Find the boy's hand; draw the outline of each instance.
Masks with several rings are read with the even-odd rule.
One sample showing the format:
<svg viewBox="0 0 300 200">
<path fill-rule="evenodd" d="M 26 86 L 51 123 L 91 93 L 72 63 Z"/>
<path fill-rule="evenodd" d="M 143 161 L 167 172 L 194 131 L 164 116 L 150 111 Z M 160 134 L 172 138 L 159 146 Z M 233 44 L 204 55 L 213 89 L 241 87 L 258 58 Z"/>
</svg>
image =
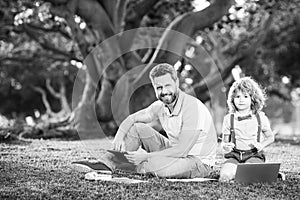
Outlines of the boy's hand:
<svg viewBox="0 0 300 200">
<path fill-rule="evenodd" d="M 256 142 L 253 144 L 248 145 L 252 148 L 255 148 L 259 151 L 258 152 L 262 150 L 264 147 L 261 143 L 257 142 Z"/>
<path fill-rule="evenodd" d="M 230 142 L 231 143 L 228 142 L 224 143 L 226 142 L 221 142 L 221 146 L 224 151 L 225 149 L 225 152 L 229 152 L 233 150 L 232 149 L 235 147 L 234 143 Z"/>
</svg>

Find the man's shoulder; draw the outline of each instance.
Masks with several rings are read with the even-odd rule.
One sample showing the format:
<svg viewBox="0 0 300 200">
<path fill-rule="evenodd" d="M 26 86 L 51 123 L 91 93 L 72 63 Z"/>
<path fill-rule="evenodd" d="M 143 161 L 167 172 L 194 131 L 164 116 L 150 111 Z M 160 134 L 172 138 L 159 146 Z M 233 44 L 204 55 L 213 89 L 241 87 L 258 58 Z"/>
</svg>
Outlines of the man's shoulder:
<svg viewBox="0 0 300 200">
<path fill-rule="evenodd" d="M 162 102 L 158 100 L 155 101 L 148 106 L 149 107 L 151 107 L 151 109 L 159 109 L 163 107 L 164 106 L 163 102 Z"/>
<path fill-rule="evenodd" d="M 194 106 L 199 106 L 203 107 L 202 106 L 206 107 L 202 101 L 195 97 L 191 95 L 184 92 L 183 91 L 184 97 L 184 103 L 185 105 Z"/>
<path fill-rule="evenodd" d="M 185 95 L 183 105 L 183 112 L 189 112 L 196 113 L 194 112 L 201 113 L 202 115 L 205 114 L 210 115 L 210 112 L 207 106 L 200 100 L 195 97 L 185 93 Z"/>
</svg>

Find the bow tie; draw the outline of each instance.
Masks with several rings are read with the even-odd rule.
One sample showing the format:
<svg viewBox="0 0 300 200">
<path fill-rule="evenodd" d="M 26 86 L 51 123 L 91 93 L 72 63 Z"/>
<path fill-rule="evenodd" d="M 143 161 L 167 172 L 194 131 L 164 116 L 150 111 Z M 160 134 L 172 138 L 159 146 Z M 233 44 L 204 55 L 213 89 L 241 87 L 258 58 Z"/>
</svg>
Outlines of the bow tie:
<svg viewBox="0 0 300 200">
<path fill-rule="evenodd" d="M 238 121 L 246 120 L 247 119 L 251 119 L 252 117 L 250 113 L 249 115 L 243 116 L 238 116 Z"/>
</svg>

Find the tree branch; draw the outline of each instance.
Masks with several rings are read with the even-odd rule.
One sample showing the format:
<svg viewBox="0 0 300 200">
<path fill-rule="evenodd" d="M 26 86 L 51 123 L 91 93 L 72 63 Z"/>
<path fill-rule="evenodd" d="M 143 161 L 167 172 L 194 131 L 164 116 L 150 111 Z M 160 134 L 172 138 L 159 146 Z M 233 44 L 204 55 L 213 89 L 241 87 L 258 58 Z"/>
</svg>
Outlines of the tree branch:
<svg viewBox="0 0 300 200">
<path fill-rule="evenodd" d="M 228 11 L 233 2 L 232 0 L 216 0 L 215 2 L 205 9 L 201 11 L 188 13 L 178 16 L 168 27 L 161 38 L 154 54 L 150 62 L 136 79 L 134 83 L 136 84 L 143 79 L 147 78 L 146 73 L 147 75 L 153 66 L 153 63 L 167 62 L 173 64 L 178 60 L 178 56 L 183 55 L 186 45 L 191 37 L 193 36 L 196 31 L 204 29 L 206 27 L 211 26 L 215 22 L 222 18 Z M 187 37 L 182 37 L 184 33 Z M 173 31 L 177 31 L 183 34 L 179 34 L 179 33 Z M 161 49 L 166 50 L 161 52 Z M 172 54 L 169 52 L 173 52 Z"/>
<path fill-rule="evenodd" d="M 43 31 L 44 32 L 53 32 L 57 33 L 57 32 L 61 33 L 64 37 L 68 39 L 72 39 L 68 32 L 67 32 L 63 30 L 57 26 L 53 26 L 52 28 L 45 28 L 35 24 L 31 23 L 29 24 L 27 24 L 30 28 Z"/>
<path fill-rule="evenodd" d="M 125 18 L 127 3 L 128 3 L 127 0 L 118 0 L 117 8 L 114 13 L 114 20 L 113 22 L 115 26 L 116 32 L 118 32 L 122 31 L 123 27 L 123 23 Z"/>
<path fill-rule="evenodd" d="M 125 51 L 131 47 L 133 43 L 133 41 L 136 35 L 136 31 L 132 29 L 134 29 L 139 27 L 141 22 L 143 18 L 151 9 L 158 1 L 159 0 L 143 0 L 141 1 L 130 8 L 127 9 L 128 11 L 125 18 L 125 22 L 124 31 L 129 30 L 131 30 L 131 34 L 127 34 L 123 35 L 120 39 L 120 45 L 122 50 Z"/>
<path fill-rule="evenodd" d="M 3 62 L 7 61 L 18 62 L 24 62 L 29 63 L 33 61 L 34 59 L 31 57 L 25 57 L 15 56 L 11 56 L 13 57 L 8 57 L 0 58 L 0 61 Z"/>
<path fill-rule="evenodd" d="M 240 49 L 235 52 L 239 52 L 236 55 L 231 58 L 231 62 L 226 66 L 225 66 L 221 72 L 221 75 L 222 80 L 226 80 L 229 76 L 231 74 L 231 70 L 239 63 L 250 56 L 253 55 L 256 50 L 263 42 L 266 38 L 269 29 L 270 29 L 272 21 L 273 21 L 273 15 L 269 16 L 266 16 L 265 22 L 262 25 L 260 29 L 256 33 L 257 39 L 252 42 L 252 43 L 248 45 L 248 48 L 244 49 Z M 220 72 L 216 70 L 216 73 L 210 77 L 205 79 L 207 80 L 205 83 L 203 82 L 198 83 L 193 86 L 193 90 L 197 90 L 201 93 L 210 88 L 214 87 L 219 83 L 216 81 L 220 80 L 218 78 L 214 78 L 216 75 L 217 77 Z M 237 44 L 236 47 L 237 48 L 241 45 Z"/>
<path fill-rule="evenodd" d="M 142 19 L 151 9 L 159 0 L 141 0 L 130 8 L 128 8 L 128 12 L 126 15 L 125 21 L 125 25 L 124 30 L 128 30 L 136 28 L 140 26 L 140 23 Z"/>
<path fill-rule="evenodd" d="M 22 26 L 24 30 L 31 38 L 39 43 L 42 47 L 55 53 L 56 54 L 64 55 L 65 56 L 69 59 L 78 60 L 78 58 L 74 55 L 70 53 L 68 53 L 59 49 L 58 49 L 51 43 L 45 39 L 40 37 L 40 33 L 39 33 L 35 31 L 27 25 L 25 24 L 22 25 Z"/>
<path fill-rule="evenodd" d="M 114 23 L 116 19 L 116 12 L 120 11 L 118 9 L 118 5 L 120 2 L 121 1 L 125 3 L 126 5 L 127 0 L 98 0 L 98 1 L 101 5 L 105 11 L 111 22 L 115 25 L 117 24 Z"/>
<path fill-rule="evenodd" d="M 60 85 L 60 100 L 62 109 L 65 113 L 69 114 L 71 113 L 71 109 L 68 103 L 66 95 L 66 88 L 63 80 L 62 82 L 61 80 Z"/>
<path fill-rule="evenodd" d="M 53 112 L 51 108 L 50 104 L 47 99 L 47 96 L 45 90 L 38 86 L 34 86 L 32 87 L 33 89 L 34 90 L 42 95 L 42 100 L 44 105 L 46 109 L 46 113 L 50 115 L 53 115 Z"/>
<path fill-rule="evenodd" d="M 65 4 L 70 0 L 44 0 L 51 3 L 55 5 Z"/>
<path fill-rule="evenodd" d="M 51 82 L 50 78 L 47 78 L 46 81 L 46 87 L 48 90 L 55 98 L 60 99 L 61 97 L 60 93 L 56 92 L 52 86 L 51 87 Z"/>
</svg>

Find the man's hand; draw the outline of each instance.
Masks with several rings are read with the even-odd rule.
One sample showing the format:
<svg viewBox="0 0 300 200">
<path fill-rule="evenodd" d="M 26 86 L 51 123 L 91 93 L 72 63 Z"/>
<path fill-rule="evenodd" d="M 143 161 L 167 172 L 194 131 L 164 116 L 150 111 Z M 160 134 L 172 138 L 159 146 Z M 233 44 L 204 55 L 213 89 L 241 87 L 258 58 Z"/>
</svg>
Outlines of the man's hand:
<svg viewBox="0 0 300 200">
<path fill-rule="evenodd" d="M 120 152 L 124 152 L 125 150 L 125 144 L 124 139 L 123 139 L 120 137 L 118 137 L 116 136 L 113 141 L 112 144 L 113 142 L 113 150 L 120 151 Z"/>
<path fill-rule="evenodd" d="M 224 143 L 226 142 L 221 142 L 221 146 L 222 148 L 225 152 L 229 152 L 233 150 L 232 149 L 235 147 L 234 143 L 229 142 L 231 143 L 228 142 Z"/>
<path fill-rule="evenodd" d="M 125 154 L 125 155 L 129 162 L 134 163 L 132 164 L 137 165 L 141 163 L 142 162 L 147 160 L 149 155 L 148 154 L 147 152 L 141 151 L 136 151 L 132 152 L 126 152 L 129 154 Z"/>
</svg>

